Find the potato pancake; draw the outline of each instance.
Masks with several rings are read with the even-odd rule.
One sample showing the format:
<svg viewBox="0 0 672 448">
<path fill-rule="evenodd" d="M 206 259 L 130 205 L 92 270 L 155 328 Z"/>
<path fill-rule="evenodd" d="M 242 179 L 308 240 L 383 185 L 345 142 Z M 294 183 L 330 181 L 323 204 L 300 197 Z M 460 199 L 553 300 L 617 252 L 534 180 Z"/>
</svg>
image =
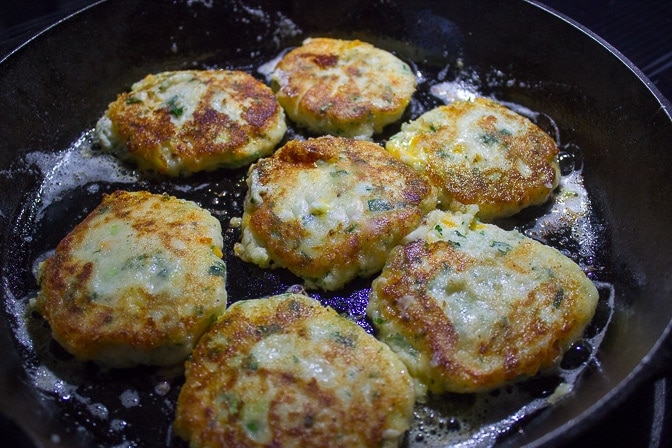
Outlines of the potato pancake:
<svg viewBox="0 0 672 448">
<path fill-rule="evenodd" d="M 412 420 L 415 397 L 413 382 L 404 365 L 392 351 L 356 324 L 305 295 L 285 294 L 276 296 L 235 302 L 203 337 L 186 364 L 186 380 L 179 394 L 174 428 L 178 435 L 188 441 L 191 447 L 233 446 L 240 447 L 397 447 Z"/>
<path fill-rule="evenodd" d="M 53 255 L 40 265 L 38 275 L 40 289 L 36 302 L 36 310 L 42 314 L 50 326 L 54 339 L 79 360 L 92 360 L 109 367 L 129 367 L 140 364 L 157 365 L 172 365 L 183 361 L 189 354 L 198 339 L 225 309 L 227 303 L 226 280 L 226 266 L 221 258 L 223 242 L 219 221 L 195 203 L 170 196 L 140 192 L 117 191 L 104 196 L 101 203 L 58 244 Z"/>
<path fill-rule="evenodd" d="M 134 161 L 142 169 L 147 169 L 171 176 L 186 175 L 200 171 L 209 171 L 224 167 L 231 168 L 240 167 L 271 153 L 284 136 L 286 129 L 285 115 L 270 88 L 250 75 L 240 71 L 216 70 L 186 70 L 151 74 L 133 85 L 130 92 L 121 93 L 97 123 L 96 133 L 103 149 L 116 153 L 122 159 Z"/>
<path fill-rule="evenodd" d="M 410 101 L 416 87 L 415 77 L 409 66 L 391 53 L 359 40 L 344 40 L 325 38 L 309 38 L 304 41 L 303 45 L 289 52 L 279 61 L 271 75 L 272 86 L 280 103 L 290 118 L 313 133 L 369 139 L 374 133 L 380 133 L 384 126 L 399 120 Z"/>
<path fill-rule="evenodd" d="M 430 110 L 413 121 L 402 125 L 401 131 L 390 138 L 386 144 L 386 150 L 428 177 L 438 189 L 441 209 L 450 209 L 455 202 L 466 205 L 477 204 L 479 209 L 478 217 L 485 222 L 510 216 L 529 206 L 543 204 L 560 182 L 560 171 L 557 156 L 559 150 L 551 137 L 528 119 L 490 99 L 478 98 L 472 101 L 458 101 Z"/>
<path fill-rule="evenodd" d="M 247 180 L 248 187 L 242 219 L 242 238 L 234 247 L 236 255 L 263 268 L 282 267 L 303 278 L 308 288 L 338 289 L 357 276 L 368 277 L 381 269 L 390 250 L 410 231 L 418 225 L 423 216 L 436 206 L 436 196 L 427 181 L 375 143 L 354 139 L 327 136 L 303 141 L 290 141 L 272 156 L 261 160 L 250 167 Z"/>
<path fill-rule="evenodd" d="M 596 310 L 598 291 L 578 265 L 555 249 L 528 238 L 516 231 L 506 231 L 494 225 L 481 223 L 473 217 L 475 207 L 467 212 L 454 214 L 437 210 L 428 214 L 422 225 L 393 250 L 380 276 L 373 281 L 367 312 L 378 332 L 379 338 L 399 354 L 413 376 L 433 392 L 480 392 L 499 387 L 509 382 L 531 376 L 554 365 L 572 342 L 580 338 Z"/>
</svg>

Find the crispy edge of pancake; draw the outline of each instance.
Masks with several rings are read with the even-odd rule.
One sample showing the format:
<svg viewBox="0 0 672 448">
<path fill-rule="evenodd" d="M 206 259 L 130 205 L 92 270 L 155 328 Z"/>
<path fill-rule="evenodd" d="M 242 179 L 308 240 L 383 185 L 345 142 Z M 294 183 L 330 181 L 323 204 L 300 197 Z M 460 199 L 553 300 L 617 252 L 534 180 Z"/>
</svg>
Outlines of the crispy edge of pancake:
<svg viewBox="0 0 672 448">
<path fill-rule="evenodd" d="M 381 275 L 373 281 L 367 311 L 381 339 L 392 347 L 408 365 L 410 373 L 432 392 L 482 392 L 531 376 L 554 365 L 571 343 L 579 338 L 595 312 L 598 296 L 596 288 L 576 264 L 556 250 L 515 232 L 510 232 L 473 220 L 473 213 L 455 214 L 436 210 L 430 213 L 417 231 L 409 235 L 404 244 L 394 249 Z M 501 293 L 519 294 L 496 302 L 492 300 L 498 285 L 502 287 Z M 480 256 L 462 250 L 467 245 L 471 245 L 470 251 L 483 251 Z M 473 320 L 484 325 L 468 324 Z M 490 279 L 492 272 L 499 277 Z M 525 293 L 520 297 L 519 286 Z"/>
<path fill-rule="evenodd" d="M 305 141 L 290 141 L 271 157 L 261 160 L 250 168 L 248 176 L 248 189 L 242 221 L 242 239 L 234 248 L 237 257 L 264 267 L 285 267 L 305 280 L 309 288 L 337 289 L 357 276 L 366 277 L 379 271 L 392 247 L 417 225 L 425 214 L 436 206 L 436 194 L 426 181 L 407 166 L 390 156 L 378 145 L 371 142 L 334 137 L 322 137 Z M 280 216 L 299 202 L 295 195 L 312 195 L 321 188 L 317 181 L 307 185 L 301 183 L 302 176 L 316 173 L 323 176 L 325 168 L 332 171 L 323 182 L 328 196 L 311 202 L 306 211 L 309 221 L 293 212 L 290 219 Z M 312 226 L 327 232 L 322 238 L 313 236 Z M 340 210 L 344 207 L 357 208 L 356 212 Z M 344 222 L 341 215 L 348 215 Z M 313 211 L 313 203 L 319 203 Z M 337 205 L 330 203 L 333 198 Z"/>
<path fill-rule="evenodd" d="M 410 425 L 415 397 L 413 383 L 404 365 L 390 349 L 353 322 L 339 315 L 332 309 L 321 305 L 317 300 L 299 294 L 283 294 L 275 296 L 234 303 L 200 342 L 186 365 L 186 381 L 179 395 L 175 424 L 176 433 L 195 446 L 208 446 L 213 442 L 245 446 L 273 445 L 287 446 L 397 446 L 401 437 Z"/>
<path fill-rule="evenodd" d="M 486 222 L 511 216 L 525 208 L 546 202 L 560 181 L 561 174 L 557 157 L 559 150 L 552 138 L 531 121 L 493 100 L 484 98 L 472 100 L 458 101 L 432 109 L 411 122 L 403 124 L 400 132 L 392 136 L 386 143 L 386 150 L 428 177 L 439 190 L 440 207 L 451 210 L 454 205 L 479 205 L 479 218 Z M 513 122 L 519 131 L 511 132 L 508 126 Z M 472 114 L 477 114 L 481 117 L 475 121 L 468 117 Z M 469 120 L 470 125 L 465 135 L 465 120 Z M 473 161 L 464 157 L 475 157 Z M 502 120 L 507 121 L 501 128 Z"/>
</svg>

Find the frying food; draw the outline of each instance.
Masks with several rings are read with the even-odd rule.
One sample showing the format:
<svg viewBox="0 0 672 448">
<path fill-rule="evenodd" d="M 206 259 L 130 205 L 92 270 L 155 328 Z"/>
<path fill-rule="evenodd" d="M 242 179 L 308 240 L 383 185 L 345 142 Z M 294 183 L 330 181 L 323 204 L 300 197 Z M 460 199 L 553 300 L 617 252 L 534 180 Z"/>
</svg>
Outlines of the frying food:
<svg viewBox="0 0 672 448">
<path fill-rule="evenodd" d="M 249 168 L 247 182 L 249 187 L 244 204 L 241 241 L 234 248 L 236 255 L 263 268 L 284 267 L 304 279 L 308 288 L 338 289 L 357 276 L 366 277 L 378 272 L 382 267 L 389 252 L 404 236 L 418 225 L 423 216 L 436 206 L 436 196 L 428 183 L 411 169 L 390 155 L 380 146 L 371 142 L 345 138 L 326 136 L 305 141 L 291 140 L 272 156 L 261 160 Z"/>
<path fill-rule="evenodd" d="M 157 365 L 172 365 L 183 361 L 189 354 L 198 339 L 224 310 L 227 304 L 226 267 L 221 258 L 223 242 L 219 220 L 194 203 L 170 196 L 139 192 L 117 191 L 103 197 L 102 202 L 58 244 L 54 254 L 40 265 L 38 279 L 40 290 L 36 300 L 36 308 L 50 325 L 54 339 L 79 360 L 92 360 L 109 367 L 129 367 L 140 364 Z"/>
<path fill-rule="evenodd" d="M 177 434 L 189 441 L 192 447 L 219 446 L 258 447 L 396 447 L 411 422 L 415 398 L 413 384 L 405 366 L 391 350 L 357 325 L 311 298 L 297 294 L 285 294 L 272 297 L 235 302 L 203 337 L 186 365 L 186 380 L 179 395 L 174 428 Z"/>
<path fill-rule="evenodd" d="M 408 236 L 402 245 L 394 249 L 380 276 L 373 281 L 367 311 L 381 339 L 400 355 L 412 374 L 432 392 L 482 392 L 501 386 L 511 381 L 531 376 L 557 362 L 570 343 L 578 339 L 594 314 L 598 298 L 597 290 L 578 265 L 558 251 L 526 237 L 517 231 L 506 231 L 492 224 L 485 224 L 475 220 L 473 207 L 461 213 L 450 213 L 437 210 L 430 213 L 419 228 Z"/>
<path fill-rule="evenodd" d="M 316 134 L 329 134 L 337 136 L 367 138 L 382 131 L 383 127 L 400 119 L 416 88 L 415 76 L 407 64 L 388 52 L 358 40 L 342 40 L 326 38 L 309 38 L 304 41 L 302 46 L 287 53 L 279 62 L 271 75 L 272 85 L 276 93 L 278 100 L 292 120 Z"/>
<path fill-rule="evenodd" d="M 151 74 L 133 85 L 131 91 L 120 94 L 97 123 L 96 133 L 103 148 L 123 158 L 136 162 L 139 167 L 172 176 L 183 175 L 226 167 L 240 167 L 272 152 L 283 137 L 286 130 L 285 114 L 269 87 L 245 72 L 220 70 L 185 70 Z"/>
<path fill-rule="evenodd" d="M 529 206 L 544 203 L 559 183 L 560 177 L 559 164 L 557 159 L 558 149 L 552 138 L 528 119 L 493 101 L 485 98 L 478 98 L 472 101 L 458 101 L 430 110 L 413 121 L 402 125 L 401 131 L 390 138 L 386 144 L 387 151 L 427 176 L 439 190 L 439 199 L 442 208 L 449 209 L 457 203 L 466 205 L 475 204 L 479 206 L 478 216 L 483 222 L 510 216 Z"/>
</svg>

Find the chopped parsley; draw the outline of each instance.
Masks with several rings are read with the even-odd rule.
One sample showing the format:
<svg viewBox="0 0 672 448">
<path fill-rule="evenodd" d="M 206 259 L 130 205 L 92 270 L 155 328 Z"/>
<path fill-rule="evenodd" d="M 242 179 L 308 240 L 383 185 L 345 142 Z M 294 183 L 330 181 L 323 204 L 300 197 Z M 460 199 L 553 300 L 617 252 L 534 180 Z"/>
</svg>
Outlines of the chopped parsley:
<svg viewBox="0 0 672 448">
<path fill-rule="evenodd" d="M 333 339 L 339 344 L 349 348 L 353 348 L 356 346 L 356 342 L 354 338 L 351 336 L 345 335 L 339 332 L 335 332 L 333 335 Z"/>
<path fill-rule="evenodd" d="M 257 433 L 261 429 L 261 425 L 259 421 L 257 420 L 250 420 L 246 425 L 246 429 L 251 432 L 253 433 Z"/>
<path fill-rule="evenodd" d="M 381 325 L 385 323 L 386 321 L 387 320 L 383 317 L 379 317 L 381 316 L 374 318 L 374 323 L 377 325 Z"/>
<path fill-rule="evenodd" d="M 272 323 L 268 325 L 258 325 L 257 327 L 257 331 L 263 336 L 267 336 L 282 331 L 282 326 L 276 323 Z"/>
<path fill-rule="evenodd" d="M 556 296 L 553 302 L 553 305 L 556 309 L 560 307 L 562 302 L 564 298 L 564 289 L 560 287 L 556 293 Z"/>
<path fill-rule="evenodd" d="M 178 95 L 175 95 L 169 99 L 166 103 L 166 104 L 168 108 L 168 112 L 175 117 L 178 118 L 182 115 L 184 111 L 184 107 L 178 103 Z"/>
<path fill-rule="evenodd" d="M 217 276 L 224 278 L 226 278 L 226 265 L 223 263 L 216 263 L 212 265 L 211 265 L 208 271 L 210 275 Z"/>
<path fill-rule="evenodd" d="M 369 199 L 368 202 L 368 207 L 369 211 L 373 212 L 388 211 L 393 209 L 394 207 L 385 200 L 381 199 Z"/>
<path fill-rule="evenodd" d="M 505 254 L 512 250 L 513 248 L 512 246 L 507 243 L 499 241 L 492 241 L 490 245 L 490 247 L 496 248 L 500 253 Z"/>
<path fill-rule="evenodd" d="M 238 398 L 234 395 L 230 393 L 226 392 L 221 395 L 222 401 L 226 403 L 228 407 L 230 414 L 235 414 L 239 411 L 240 407 L 240 402 Z"/>
<path fill-rule="evenodd" d="M 480 138 L 481 142 L 487 145 L 499 144 L 505 142 L 502 142 L 502 137 L 506 136 L 510 136 L 513 134 L 506 129 L 500 129 L 494 132 L 487 132 L 481 135 Z"/>
<path fill-rule="evenodd" d="M 250 355 L 246 356 L 243 361 L 242 363 L 242 367 L 244 370 L 251 371 L 256 371 L 259 367 L 258 362 L 254 356 L 250 354 Z"/>
<path fill-rule="evenodd" d="M 347 170 L 341 169 L 337 169 L 339 170 L 334 170 L 330 172 L 331 177 L 339 177 L 343 175 L 347 175 L 349 174 Z"/>
</svg>

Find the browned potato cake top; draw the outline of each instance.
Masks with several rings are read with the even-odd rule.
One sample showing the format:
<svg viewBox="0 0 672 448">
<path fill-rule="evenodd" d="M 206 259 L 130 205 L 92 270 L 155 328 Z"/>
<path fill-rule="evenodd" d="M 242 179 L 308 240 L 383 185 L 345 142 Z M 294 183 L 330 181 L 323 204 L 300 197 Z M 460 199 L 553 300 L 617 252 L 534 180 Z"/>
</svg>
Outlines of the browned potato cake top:
<svg viewBox="0 0 672 448">
<path fill-rule="evenodd" d="M 483 224 L 473 219 L 473 211 L 454 214 L 437 210 L 428 214 L 422 225 L 393 250 L 381 274 L 373 283 L 367 311 L 378 331 L 379 338 L 390 345 L 402 358 L 413 375 L 434 392 L 481 392 L 501 386 L 509 382 L 534 375 L 557 362 L 570 343 L 578 339 L 594 314 L 598 298 L 597 290 L 578 265 L 555 249 L 528 238 L 516 231 L 506 231 L 491 224 Z"/>
<path fill-rule="evenodd" d="M 271 76 L 278 99 L 290 118 L 317 134 L 330 134 L 338 136 L 370 138 L 372 134 L 381 132 L 384 126 L 399 119 L 410 101 L 416 87 L 415 77 L 408 65 L 390 53 L 358 40 L 344 40 L 325 38 L 309 38 L 304 41 L 303 45 L 289 52 L 280 60 Z"/>
<path fill-rule="evenodd" d="M 304 141 L 290 141 L 272 156 L 261 160 L 250 168 L 248 179 L 249 188 L 242 220 L 242 240 L 235 247 L 237 256 L 263 267 L 284 267 L 306 280 L 307 286 L 333 290 L 357 276 L 365 277 L 378 271 L 382 266 L 390 249 L 407 233 L 416 226 L 424 214 L 435 208 L 436 198 L 428 183 L 411 169 L 385 152 L 383 148 L 372 142 L 328 136 Z"/>
<path fill-rule="evenodd" d="M 59 243 L 53 255 L 41 264 L 39 271 L 40 290 L 36 302 L 37 309 L 50 324 L 53 336 L 65 349 L 81 360 L 92 360 L 114 367 L 127 367 L 139 364 L 171 365 L 181 362 L 186 358 L 200 336 L 226 307 L 227 295 L 225 287 L 226 267 L 221 259 L 223 243 L 219 221 L 194 203 L 170 196 L 139 192 L 118 191 L 104 197 L 101 203 Z"/>
<path fill-rule="evenodd" d="M 386 144 L 386 150 L 428 177 L 439 190 L 439 198 L 443 209 L 451 209 L 453 202 L 467 205 L 474 204 L 479 206 L 479 218 L 488 221 L 513 215 L 526 207 L 544 203 L 561 180 L 557 155 L 559 151 L 553 139 L 528 119 L 492 100 L 484 98 L 477 98 L 472 101 L 459 101 L 431 110 L 412 122 L 403 125 L 401 131 L 390 138 Z"/>
<path fill-rule="evenodd" d="M 284 135 L 286 128 L 284 113 L 270 88 L 250 75 L 240 71 L 214 70 L 186 70 L 151 74 L 133 85 L 130 92 L 121 93 L 108 109 L 97 125 L 97 133 L 103 147 L 137 163 L 142 168 L 173 176 L 226 167 L 238 167 L 271 153 Z"/>
<path fill-rule="evenodd" d="M 396 447 L 410 425 L 415 397 L 412 381 L 404 365 L 392 351 L 352 321 L 338 315 L 335 311 L 304 295 L 289 294 L 234 303 L 202 338 L 186 366 L 186 380 L 178 399 L 175 426 L 176 433 L 190 442 L 191 447 L 231 446 L 242 447 Z"/>
</svg>

